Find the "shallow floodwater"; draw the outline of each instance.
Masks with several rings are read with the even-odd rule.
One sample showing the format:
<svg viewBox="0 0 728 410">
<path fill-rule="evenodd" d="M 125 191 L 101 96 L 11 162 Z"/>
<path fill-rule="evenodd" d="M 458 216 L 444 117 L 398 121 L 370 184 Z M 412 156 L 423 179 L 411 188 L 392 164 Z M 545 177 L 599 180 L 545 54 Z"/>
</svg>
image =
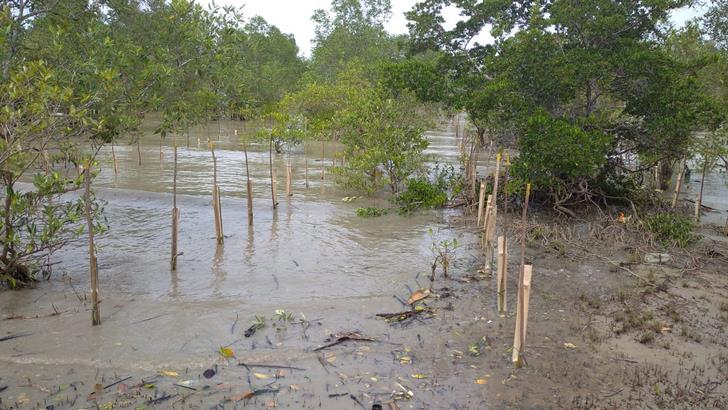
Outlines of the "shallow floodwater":
<svg viewBox="0 0 728 410">
<path fill-rule="evenodd" d="M 142 166 L 138 164 L 137 144 L 115 145 L 119 175 L 114 173 L 110 146 L 101 153 L 102 171 L 94 183 L 97 195 L 106 201 L 105 212 L 110 231 L 97 240 L 103 323 L 89 334 L 90 315 L 77 303 L 88 291 L 88 259 L 84 243 L 60 251 L 52 279 L 32 291 L 0 293 L 0 311 L 22 315 L 29 310 L 74 309 L 48 321 L 19 321 L 3 323 L 3 330 L 48 334 L 21 340 L 13 350 L 11 342 L 0 345 L 0 361 L 54 364 L 84 363 L 104 367 L 123 366 L 151 370 L 170 364 L 192 366 L 208 362 L 220 347 L 236 340 L 257 314 L 270 317 L 277 308 L 323 320 L 331 331 L 355 328 L 378 312 L 402 309 L 393 294 L 406 295 L 417 274 L 430 271 L 433 240 L 457 237 L 464 243 L 474 243 L 476 236 L 451 229 L 448 211 L 426 211 L 405 218 L 394 213 L 378 218 L 359 218 L 354 211 L 361 206 L 391 207 L 385 198 L 360 198 L 348 204 L 341 199 L 348 194 L 336 189 L 330 171 L 336 147 L 328 143 L 323 159 L 320 142 L 294 148 L 289 152 L 273 155 L 278 177 L 278 211 L 272 211 L 267 144 L 249 144 L 248 158 L 254 193 L 254 225 L 248 226 L 244 194 L 245 166 L 242 145 L 233 130 L 244 130 L 246 123 L 225 121 L 190 131 L 190 147 L 185 136 L 178 137 L 178 202 L 180 221 L 178 270 L 170 271 L 170 259 L 173 158 L 172 138 L 162 141 L 162 157 L 160 161 L 160 138 L 151 133 L 151 124 L 141 142 Z M 457 142 L 451 125 L 443 123 L 441 131 L 427 133 L 433 162 L 457 160 Z M 216 149 L 217 179 L 221 189 L 225 244 L 216 246 L 211 199 L 213 160 L 207 145 L 208 131 Z M 289 160 L 293 167 L 292 197 L 285 196 L 285 167 Z M 281 347 L 300 347 L 301 340 L 283 338 Z M 305 187 L 304 174 L 306 160 L 309 166 L 309 188 Z M 237 332 L 231 336 L 230 327 L 238 317 Z"/>
</svg>

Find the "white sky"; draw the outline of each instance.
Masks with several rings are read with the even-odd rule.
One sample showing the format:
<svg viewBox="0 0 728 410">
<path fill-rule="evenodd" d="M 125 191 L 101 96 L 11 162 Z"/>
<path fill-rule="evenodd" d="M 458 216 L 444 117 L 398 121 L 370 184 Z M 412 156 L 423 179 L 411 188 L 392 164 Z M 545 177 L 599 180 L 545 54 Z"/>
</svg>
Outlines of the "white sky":
<svg viewBox="0 0 728 410">
<path fill-rule="evenodd" d="M 282 32 L 293 34 L 300 50 L 303 55 L 310 56 L 311 42 L 314 36 L 314 24 L 310 19 L 314 11 L 319 8 L 328 10 L 332 0 L 215 0 L 216 5 L 225 5 L 244 6 L 244 13 L 247 18 L 256 15 L 260 15 L 270 23 L 278 27 Z M 406 20 L 404 13 L 412 8 L 419 0 L 391 0 L 392 6 L 392 19 L 386 24 L 386 28 L 390 33 L 397 34 L 407 33 Z M 700 9 L 686 9 L 676 11 L 672 19 L 675 24 L 681 26 L 686 21 L 701 14 Z M 446 10 L 446 21 L 454 23 L 457 19 L 457 9 Z M 202 4 L 208 4 L 209 0 L 196 0 Z"/>
</svg>

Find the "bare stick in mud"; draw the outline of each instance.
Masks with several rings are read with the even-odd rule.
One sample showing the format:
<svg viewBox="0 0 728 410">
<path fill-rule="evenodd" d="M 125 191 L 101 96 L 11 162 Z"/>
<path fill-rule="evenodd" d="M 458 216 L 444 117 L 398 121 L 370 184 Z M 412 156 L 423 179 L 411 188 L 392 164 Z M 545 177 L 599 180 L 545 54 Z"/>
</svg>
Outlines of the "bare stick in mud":
<svg viewBox="0 0 728 410">
<path fill-rule="evenodd" d="M 99 292 L 97 259 L 95 254 L 94 233 L 94 229 L 91 206 L 91 171 L 92 163 L 90 160 L 86 163 L 84 179 L 85 188 L 84 193 L 85 213 L 87 224 L 88 233 L 90 284 L 91 284 L 92 314 L 92 326 L 101 325 L 100 310 Z"/>
<path fill-rule="evenodd" d="M 273 167 L 272 152 L 273 138 L 271 134 L 269 141 L 269 163 L 270 175 L 271 187 L 272 205 L 274 210 L 277 209 L 278 204 L 277 200 L 276 189 L 275 172 Z"/>
<path fill-rule="evenodd" d="M 277 208 L 278 203 L 277 198 L 277 172 L 275 168 L 272 171 L 272 195 L 275 206 Z"/>
<path fill-rule="evenodd" d="M 512 355 L 512 360 L 519 369 L 523 364 L 523 354 L 525 350 L 525 346 L 527 323 L 530 297 L 530 293 L 532 273 L 532 265 L 524 265 L 523 269 L 522 282 L 519 287 L 518 296 L 518 302 L 516 318 L 516 325 Z"/>
<path fill-rule="evenodd" d="M 480 189 L 478 207 L 477 226 L 480 227 L 483 214 L 484 205 L 485 191 L 485 185 L 486 184 L 482 183 L 480 185 Z"/>
<path fill-rule="evenodd" d="M 177 205 L 176 189 L 177 187 L 177 159 L 178 161 L 176 138 L 174 144 L 174 157 L 173 180 L 173 198 L 172 221 L 172 238 L 171 261 L 171 270 L 175 271 L 177 266 L 178 248 L 178 234 L 179 212 Z"/>
<path fill-rule="evenodd" d="M 701 217 L 701 208 L 703 196 L 705 181 L 708 165 L 708 161 L 704 159 L 704 164 L 703 164 L 701 180 L 700 189 L 696 198 L 695 209 L 695 218 L 696 222 L 700 223 Z"/>
<path fill-rule="evenodd" d="M 213 202 L 213 208 L 215 220 L 215 227 L 217 244 L 224 244 L 224 236 L 221 209 L 219 187 L 217 181 L 217 167 L 216 156 L 214 150 L 213 142 L 208 140 L 208 145 L 211 151 L 213 162 L 213 186 L 212 190 Z"/>
<path fill-rule="evenodd" d="M 677 177 L 671 207 L 673 210 L 677 205 L 682 187 L 683 177 L 685 173 L 687 164 L 685 160 L 683 160 L 680 167 L 680 171 Z"/>
<path fill-rule="evenodd" d="M 507 249 L 505 236 L 499 236 L 497 239 L 498 246 L 497 267 L 497 303 L 499 314 L 504 315 L 507 313 L 506 297 L 507 293 L 507 273 L 506 269 L 507 259 Z"/>
<path fill-rule="evenodd" d="M 288 197 L 292 196 L 291 184 L 292 172 L 292 167 L 290 163 L 289 163 L 286 168 L 286 194 Z"/>
<path fill-rule="evenodd" d="M 115 177 L 116 176 L 118 175 L 118 169 L 117 158 L 115 152 L 115 145 L 113 139 L 111 142 L 112 159 L 113 163 Z"/>
</svg>

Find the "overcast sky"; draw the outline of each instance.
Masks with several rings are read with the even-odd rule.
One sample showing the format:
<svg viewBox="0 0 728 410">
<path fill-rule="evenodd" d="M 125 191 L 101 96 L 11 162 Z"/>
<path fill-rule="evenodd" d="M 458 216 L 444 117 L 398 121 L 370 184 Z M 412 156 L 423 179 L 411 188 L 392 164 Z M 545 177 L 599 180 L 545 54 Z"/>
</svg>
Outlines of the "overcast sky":
<svg viewBox="0 0 728 410">
<path fill-rule="evenodd" d="M 226 4 L 238 6 L 244 6 L 244 14 L 249 17 L 260 15 L 270 23 L 276 26 L 282 31 L 294 35 L 298 46 L 302 54 L 310 56 L 311 42 L 314 35 L 314 25 L 310 19 L 314 11 L 320 8 L 328 10 L 332 0 L 216 0 L 216 4 L 221 5 Z M 407 33 L 406 21 L 404 14 L 419 0 L 392 0 L 392 17 L 385 27 L 388 31 L 395 34 Z M 677 11 L 673 16 L 673 21 L 678 25 L 682 25 L 686 21 L 700 14 L 698 10 L 688 8 Z M 446 21 L 454 23 L 457 19 L 457 10 L 450 10 L 446 15 Z M 209 0 L 196 0 L 202 4 L 208 4 Z"/>
</svg>

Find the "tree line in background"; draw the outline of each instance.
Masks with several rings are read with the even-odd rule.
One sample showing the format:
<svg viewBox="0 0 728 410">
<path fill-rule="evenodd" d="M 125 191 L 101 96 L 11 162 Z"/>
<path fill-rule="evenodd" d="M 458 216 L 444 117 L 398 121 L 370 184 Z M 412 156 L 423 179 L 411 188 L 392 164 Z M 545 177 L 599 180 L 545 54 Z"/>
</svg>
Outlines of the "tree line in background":
<svg viewBox="0 0 728 410">
<path fill-rule="evenodd" d="M 63 195 L 81 188 L 93 172 L 64 173 L 71 164 L 92 171 L 98 148 L 127 136 L 140 139 L 142 122 L 152 113 L 160 113 L 159 138 L 182 134 L 194 126 L 217 118 L 265 119 L 263 130 L 243 137 L 265 139 L 282 151 L 306 139 L 343 143 L 342 164 L 334 169 L 336 179 L 344 189 L 371 194 L 387 188 L 410 210 L 413 204 L 442 204 L 443 193 L 460 194 L 462 181 L 451 172 L 430 172 L 424 167 L 427 142 L 423 135 L 439 111 L 467 113 L 481 150 L 489 142 L 518 149 L 509 188 L 515 195 L 526 180 L 534 184 L 540 200 L 567 214 L 578 203 L 637 198 L 641 193 L 643 171 L 659 167 L 663 189 L 678 161 L 693 158 L 706 170 L 726 160 L 728 88 L 728 6 L 716 1 L 702 19 L 677 30 L 667 23 L 670 11 L 693 3 L 687 0 L 615 1 L 609 0 L 571 1 L 563 0 L 513 1 L 423 0 L 408 13 L 410 35 L 391 35 L 383 28 L 391 13 L 390 0 L 333 0 L 330 9 L 315 11 L 316 34 L 311 58 L 302 58 L 294 39 L 260 17 L 244 16 L 244 8 L 203 6 L 189 0 L 0 0 L 0 99 L 0 178 L 3 194 L 0 210 L 0 283 L 23 284 L 50 270 L 50 254 L 89 230 L 104 231 L 103 208 L 92 196 L 90 223 L 84 224 L 85 201 Z M 442 10 L 452 5 L 461 9 L 460 22 L 446 25 Z M 479 41 L 487 34 L 493 42 Z M 21 181 L 34 185 L 18 188 Z"/>
</svg>

